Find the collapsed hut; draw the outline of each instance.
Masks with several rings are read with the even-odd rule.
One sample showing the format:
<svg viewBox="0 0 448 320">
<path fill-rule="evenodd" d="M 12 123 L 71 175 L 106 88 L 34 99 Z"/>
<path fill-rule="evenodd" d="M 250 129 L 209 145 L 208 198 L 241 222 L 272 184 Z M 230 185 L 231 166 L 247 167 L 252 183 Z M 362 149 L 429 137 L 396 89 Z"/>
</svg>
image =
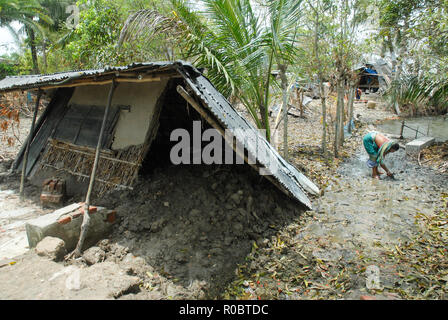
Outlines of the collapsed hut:
<svg viewBox="0 0 448 320">
<path fill-rule="evenodd" d="M 43 75 L 11 76 L 0 81 L 0 93 L 17 90 L 37 92 L 38 99 L 43 94 L 50 96 L 50 102 L 38 119 L 36 107 L 32 127 L 28 138 L 11 167 L 37 185 L 41 185 L 44 180 L 56 175 L 63 175 L 67 182 L 67 193 L 92 191 L 87 182 L 95 183 L 95 193 L 102 194 L 115 189 L 132 189 L 144 162 L 169 161 L 169 152 L 173 145 L 169 135 L 177 127 L 193 132 L 193 121 L 199 120 L 206 127 L 217 129 L 229 147 L 255 169 L 269 168 L 274 163 L 276 170 L 264 177 L 284 193 L 310 208 L 311 203 L 306 194 L 319 194 L 319 189 L 305 176 L 281 157 L 260 132 L 238 113 L 227 100 L 200 71 L 188 63 L 177 61 L 137 63 L 120 67 L 108 67 L 101 69 L 74 71 Z M 237 133 L 230 139 L 224 135 L 227 128 Z M 244 150 L 239 149 L 237 145 L 244 145 Z M 155 159 L 147 159 L 150 153 Z M 247 159 L 256 159 L 251 164 Z M 150 148 L 157 150 L 149 153 Z"/>
</svg>

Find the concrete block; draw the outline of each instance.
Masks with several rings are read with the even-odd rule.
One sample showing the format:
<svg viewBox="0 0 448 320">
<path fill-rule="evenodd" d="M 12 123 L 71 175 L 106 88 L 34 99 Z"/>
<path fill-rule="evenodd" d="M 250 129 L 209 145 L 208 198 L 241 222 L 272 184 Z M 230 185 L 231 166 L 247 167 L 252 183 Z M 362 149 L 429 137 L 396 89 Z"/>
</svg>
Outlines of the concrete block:
<svg viewBox="0 0 448 320">
<path fill-rule="evenodd" d="M 75 248 L 79 238 L 80 230 L 83 218 L 83 203 L 76 203 L 29 221 L 25 226 L 30 249 L 34 247 L 46 236 L 56 237 L 64 240 L 67 251 L 71 251 Z M 109 210 L 103 207 L 90 207 L 91 218 L 87 237 L 86 238 L 86 244 L 84 248 L 89 247 L 108 235 L 116 218 L 116 212 L 113 210 Z"/>
<path fill-rule="evenodd" d="M 416 139 L 406 144 L 405 149 L 406 147 L 406 154 L 409 155 L 416 155 L 423 149 L 430 146 L 431 145 L 435 142 L 435 138 L 431 137 L 423 137 Z"/>
</svg>

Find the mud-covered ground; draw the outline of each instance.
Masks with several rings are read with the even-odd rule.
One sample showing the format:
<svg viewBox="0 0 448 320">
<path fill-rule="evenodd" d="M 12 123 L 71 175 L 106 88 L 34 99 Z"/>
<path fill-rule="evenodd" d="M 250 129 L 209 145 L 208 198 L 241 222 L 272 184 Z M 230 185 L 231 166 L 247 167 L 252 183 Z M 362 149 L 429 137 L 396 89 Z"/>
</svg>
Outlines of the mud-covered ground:
<svg viewBox="0 0 448 320">
<path fill-rule="evenodd" d="M 173 289 L 173 298 L 185 297 L 196 298 L 200 297 L 211 298 L 219 296 L 225 286 L 235 275 L 236 265 L 242 263 L 251 251 L 253 242 L 262 245 L 267 236 L 273 235 L 303 213 L 304 208 L 290 199 L 246 165 L 242 166 L 218 165 L 214 166 L 199 165 L 195 166 L 171 166 L 142 177 L 140 182 L 136 187 L 137 192 L 116 192 L 97 203 L 115 207 L 121 218 L 110 239 L 128 248 L 133 255 L 142 257 L 159 273 L 171 280 L 179 292 Z M 200 286 L 204 293 L 189 292 L 189 288 L 195 284 Z"/>
<path fill-rule="evenodd" d="M 446 299 L 448 291 L 447 236 L 447 193 L 448 177 L 408 161 L 403 150 L 391 155 L 387 162 L 391 170 L 396 173 L 395 179 L 385 178 L 378 180 L 370 178 L 370 173 L 365 166 L 366 156 L 361 148 L 357 154 L 338 169 L 335 181 L 330 184 L 322 197 L 316 200 L 314 209 L 292 223 L 271 240 L 266 248 L 258 248 L 249 257 L 249 262 L 240 266 L 239 278 L 228 290 L 229 297 L 273 299 L 400 299 Z"/>
<path fill-rule="evenodd" d="M 363 133 L 374 129 L 378 120 L 395 117 L 380 103 L 375 110 L 367 109 L 365 103 L 356 104 L 357 128 L 345 143 L 339 159 L 325 158 L 320 149 L 320 107 L 317 99 L 305 111 L 306 118 L 289 118 L 289 161 L 314 180 L 324 191 L 321 197 L 312 199 L 314 210 L 308 211 L 288 198 L 247 166 L 165 166 L 142 174 L 134 191 L 116 191 L 100 199 L 94 199 L 94 204 L 117 209 L 118 220 L 110 237 L 84 252 L 83 257 L 74 261 L 56 263 L 37 256 L 32 250 L 20 257 L 0 263 L 0 299 L 51 299 L 201 299 L 205 298 L 232 299 L 446 299 L 448 275 L 447 256 L 446 192 L 447 176 L 426 166 L 421 167 L 416 159 L 407 159 L 403 149 L 385 159 L 397 179 L 372 180 L 365 164 L 366 156 L 361 144 Z M 34 207 L 33 215 L 40 214 L 37 189 L 27 184 L 27 207 Z M 0 190 L 9 190 L 10 195 L 17 196 L 18 185 L 16 176 L 0 180 Z M 4 198 L 1 205 L 20 206 L 14 199 Z"/>
</svg>

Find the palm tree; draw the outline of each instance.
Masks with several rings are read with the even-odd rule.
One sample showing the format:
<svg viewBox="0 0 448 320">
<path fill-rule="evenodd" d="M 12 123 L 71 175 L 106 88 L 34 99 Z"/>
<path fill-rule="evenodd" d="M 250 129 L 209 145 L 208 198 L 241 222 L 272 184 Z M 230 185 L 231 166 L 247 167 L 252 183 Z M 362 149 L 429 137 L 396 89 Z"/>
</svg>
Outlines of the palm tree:
<svg viewBox="0 0 448 320">
<path fill-rule="evenodd" d="M 268 3 L 268 9 L 270 20 L 270 27 L 267 36 L 267 44 L 266 48 L 270 57 L 270 61 L 275 60 L 278 66 L 281 83 L 282 95 L 284 127 L 284 139 L 283 143 L 284 157 L 287 161 L 288 157 L 288 114 L 287 110 L 288 92 L 289 83 L 286 74 L 288 65 L 293 64 L 297 59 L 297 49 L 295 45 L 299 20 L 302 0 L 291 1 L 287 0 L 270 0 Z M 266 105 L 269 103 L 266 98 Z"/>
<path fill-rule="evenodd" d="M 28 41 L 31 50 L 33 65 L 33 73 L 39 73 L 37 58 L 36 41 L 36 34 L 40 35 L 44 34 L 43 28 L 39 25 L 39 21 L 45 21 L 50 24 L 52 21 L 46 14 L 44 10 L 37 0 L 0 0 L 0 26 L 8 28 L 15 37 L 18 38 L 17 34 L 11 26 L 12 21 L 17 21 L 24 25 L 24 30 L 28 37 Z"/>
<path fill-rule="evenodd" d="M 42 35 L 40 40 L 42 49 L 42 71 L 45 73 L 47 69 L 47 58 L 48 44 L 50 43 L 49 38 L 52 34 L 56 33 L 64 27 L 66 20 L 69 15 L 66 11 L 66 9 L 69 5 L 73 5 L 77 2 L 74 0 L 38 0 L 39 3 L 51 19 L 38 19 L 39 26 L 45 31 L 40 35 Z M 50 48 L 51 51 L 51 45 Z"/>
<path fill-rule="evenodd" d="M 184 0 L 170 0 L 174 16 L 170 18 L 150 10 L 140 10 L 129 17 L 124 26 L 120 38 L 120 43 L 139 34 L 153 35 L 163 33 L 168 34 L 175 38 L 180 48 L 184 49 L 178 54 L 183 58 L 192 59 L 194 64 L 206 68 L 208 77 L 222 93 L 228 97 L 233 96 L 237 97 L 246 108 L 254 120 L 257 127 L 266 130 L 266 138 L 270 140 L 269 112 L 270 88 L 272 81 L 271 73 L 274 63 L 281 63 L 285 65 L 291 62 L 294 51 L 294 42 L 290 33 L 292 22 L 297 17 L 298 7 L 297 1 L 269 1 L 267 11 L 271 21 L 266 25 L 264 18 L 259 11 L 254 10 L 250 0 L 201 0 L 199 7 L 201 12 L 195 12 Z"/>
</svg>

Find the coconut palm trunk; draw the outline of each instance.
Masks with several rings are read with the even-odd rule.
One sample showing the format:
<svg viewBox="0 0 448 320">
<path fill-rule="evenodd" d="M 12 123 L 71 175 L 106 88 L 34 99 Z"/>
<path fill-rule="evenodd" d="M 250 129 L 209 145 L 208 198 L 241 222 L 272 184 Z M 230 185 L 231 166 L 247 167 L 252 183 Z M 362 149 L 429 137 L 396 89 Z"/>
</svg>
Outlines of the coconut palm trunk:
<svg viewBox="0 0 448 320">
<path fill-rule="evenodd" d="M 282 64 L 279 64 L 280 77 L 281 81 L 282 95 L 283 104 L 282 111 L 283 109 L 284 135 L 283 144 L 284 156 L 285 160 L 288 160 L 288 116 L 287 95 L 287 89 L 288 83 L 286 75 L 286 65 Z"/>
<path fill-rule="evenodd" d="M 26 32 L 29 38 L 30 47 L 31 51 L 32 61 L 32 70 L 33 74 L 39 74 L 39 69 L 38 64 L 37 53 L 36 44 L 35 33 L 33 29 L 27 26 L 26 28 Z"/>
</svg>

